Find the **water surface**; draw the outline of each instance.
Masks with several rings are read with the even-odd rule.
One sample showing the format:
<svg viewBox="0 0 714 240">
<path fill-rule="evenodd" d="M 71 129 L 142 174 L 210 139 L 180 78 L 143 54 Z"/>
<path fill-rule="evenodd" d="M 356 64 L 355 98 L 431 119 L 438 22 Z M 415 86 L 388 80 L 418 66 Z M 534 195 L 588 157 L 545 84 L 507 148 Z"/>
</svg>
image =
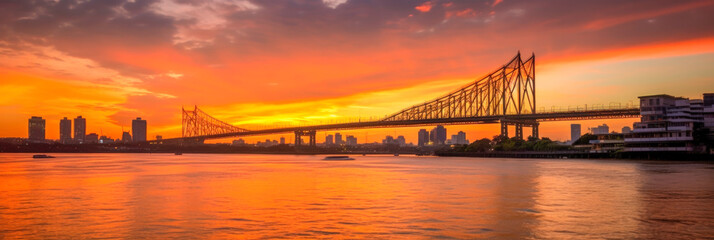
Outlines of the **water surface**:
<svg viewBox="0 0 714 240">
<path fill-rule="evenodd" d="M 0 154 L 0 239 L 31 238 L 239 238 L 244 239 L 313 238 L 438 238 L 443 239 L 510 238 L 592 239 L 607 238 L 705 238 L 714 236 L 714 165 L 705 163 L 590 160 L 449 158 L 402 156 L 355 156 L 356 161 L 321 161 L 322 156 L 208 154 L 55 154 L 55 159 L 32 159 L 30 154 Z"/>
</svg>

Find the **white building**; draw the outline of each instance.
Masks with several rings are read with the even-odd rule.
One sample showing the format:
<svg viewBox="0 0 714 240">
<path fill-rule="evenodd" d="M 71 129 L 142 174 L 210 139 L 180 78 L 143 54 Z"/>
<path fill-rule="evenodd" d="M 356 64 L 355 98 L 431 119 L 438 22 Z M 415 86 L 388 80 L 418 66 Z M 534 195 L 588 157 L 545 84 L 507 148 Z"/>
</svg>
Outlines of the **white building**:
<svg viewBox="0 0 714 240">
<path fill-rule="evenodd" d="M 654 95 L 639 97 L 640 101 L 641 121 L 634 123 L 634 128 L 631 133 L 625 136 L 625 151 L 632 152 L 701 152 L 705 151 L 705 147 L 695 141 L 695 135 L 701 132 L 705 127 L 705 122 L 714 121 L 714 110 L 711 105 L 707 107 L 707 114 L 704 114 L 704 104 L 702 100 L 696 99 L 691 100 L 687 98 L 668 96 L 670 95 Z M 705 94 L 706 97 L 711 94 Z M 714 127 L 713 123 L 710 127 Z"/>
</svg>

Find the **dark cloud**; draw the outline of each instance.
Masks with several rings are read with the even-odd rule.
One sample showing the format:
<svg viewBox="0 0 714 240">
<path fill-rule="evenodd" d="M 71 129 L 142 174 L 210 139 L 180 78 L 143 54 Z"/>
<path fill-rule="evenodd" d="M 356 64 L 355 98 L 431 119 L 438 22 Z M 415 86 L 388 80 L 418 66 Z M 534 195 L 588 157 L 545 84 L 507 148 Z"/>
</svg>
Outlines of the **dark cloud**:
<svg viewBox="0 0 714 240">
<path fill-rule="evenodd" d="M 494 6 L 494 1 L 455 0 L 451 1 L 431 0 L 433 6 L 426 12 L 415 10 L 426 1 L 350 0 L 331 9 L 320 0 L 287 0 L 251 1 L 242 5 L 226 1 L 177 0 L 172 3 L 196 10 L 188 13 L 161 11 L 161 2 L 152 0 L 36 1 L 8 0 L 0 2 L 0 40 L 9 44 L 21 42 L 52 46 L 70 55 L 95 60 L 103 66 L 115 69 L 128 76 L 142 77 L 150 91 L 170 93 L 188 102 L 206 101 L 201 97 L 206 95 L 221 96 L 211 99 L 222 102 L 261 101 L 340 96 L 359 91 L 402 87 L 437 78 L 467 78 L 498 65 L 520 50 L 527 53 L 536 52 L 542 59 L 657 43 L 679 41 L 712 36 L 714 32 L 710 25 L 714 20 L 714 6 L 711 1 L 619 0 L 583 1 L 561 0 L 538 1 L 520 0 L 505 0 Z M 167 61 L 159 66 L 148 66 L 115 57 L 116 52 L 135 51 L 140 52 L 152 49 L 167 49 L 190 60 Z M 326 71 L 360 68 L 370 64 L 380 64 L 376 68 L 349 75 L 325 78 L 311 77 Z M 186 76 L 179 79 L 148 79 L 143 76 L 185 70 Z M 319 85 L 331 90 L 316 93 L 309 89 L 300 89 L 312 85 Z M 294 64 L 302 64 L 311 71 L 288 70 Z M 258 61 L 266 62 L 263 73 L 255 68 Z M 187 73 L 186 64 L 192 64 L 196 73 Z M 275 87 L 265 87 L 265 82 L 277 82 Z M 273 73 L 281 71 L 294 71 L 281 76 Z M 324 59 L 319 56 L 337 56 L 333 59 Z"/>
</svg>

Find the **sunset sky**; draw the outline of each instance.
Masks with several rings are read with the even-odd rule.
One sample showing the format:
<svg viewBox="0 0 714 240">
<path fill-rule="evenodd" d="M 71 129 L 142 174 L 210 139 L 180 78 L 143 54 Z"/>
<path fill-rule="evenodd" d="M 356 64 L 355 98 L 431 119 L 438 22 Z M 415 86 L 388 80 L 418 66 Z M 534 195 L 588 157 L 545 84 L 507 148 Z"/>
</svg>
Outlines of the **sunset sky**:
<svg viewBox="0 0 714 240">
<path fill-rule="evenodd" d="M 703 92 L 714 92 L 714 1 L 654 0 L 629 1 L 615 0 L 584 1 L 480 0 L 461 1 L 333 0 L 254 1 L 244 0 L 53 0 L 46 1 L 2 0 L 0 8 L 0 137 L 27 137 L 27 118 L 40 115 L 47 120 L 47 138 L 59 138 L 59 119 L 81 115 L 87 118 L 87 130 L 119 139 L 122 129 L 129 132 L 132 118 L 141 117 L 148 120 L 150 140 L 156 135 L 175 138 L 181 134 L 181 107 L 192 108 L 196 105 L 213 116 L 240 127 L 255 129 L 291 124 L 315 124 L 360 119 L 375 119 L 450 92 L 502 66 L 519 51 L 525 55 L 536 54 L 537 108 L 546 109 L 588 104 L 637 103 L 637 96 L 662 93 L 700 99 Z M 416 128 L 350 131 L 361 141 L 380 141 L 385 134 L 406 136 L 408 141 L 416 141 Z M 467 126 L 447 126 L 449 136 L 460 130 L 466 131 L 470 141 L 499 133 L 496 125 Z M 542 124 L 541 137 L 569 140 L 569 122 L 551 122 Z M 637 119 L 582 121 L 584 129 L 603 123 L 618 131 Z M 317 141 L 322 142 L 326 133 L 320 132 Z"/>
</svg>

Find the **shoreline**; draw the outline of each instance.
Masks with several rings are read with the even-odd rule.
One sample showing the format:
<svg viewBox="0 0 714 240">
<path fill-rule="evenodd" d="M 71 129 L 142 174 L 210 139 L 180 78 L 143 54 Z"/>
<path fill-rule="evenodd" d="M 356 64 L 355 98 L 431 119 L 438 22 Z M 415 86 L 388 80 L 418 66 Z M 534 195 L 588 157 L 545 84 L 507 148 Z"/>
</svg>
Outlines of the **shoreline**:
<svg viewBox="0 0 714 240">
<path fill-rule="evenodd" d="M 602 153 L 576 152 L 569 151 L 563 152 L 452 152 L 438 151 L 433 155 L 444 157 L 468 157 L 491 158 L 518 158 L 559 159 L 604 159 L 627 160 L 656 160 L 679 161 L 714 161 L 714 155 L 708 154 L 689 153 L 683 152 L 624 152 Z"/>
</svg>

